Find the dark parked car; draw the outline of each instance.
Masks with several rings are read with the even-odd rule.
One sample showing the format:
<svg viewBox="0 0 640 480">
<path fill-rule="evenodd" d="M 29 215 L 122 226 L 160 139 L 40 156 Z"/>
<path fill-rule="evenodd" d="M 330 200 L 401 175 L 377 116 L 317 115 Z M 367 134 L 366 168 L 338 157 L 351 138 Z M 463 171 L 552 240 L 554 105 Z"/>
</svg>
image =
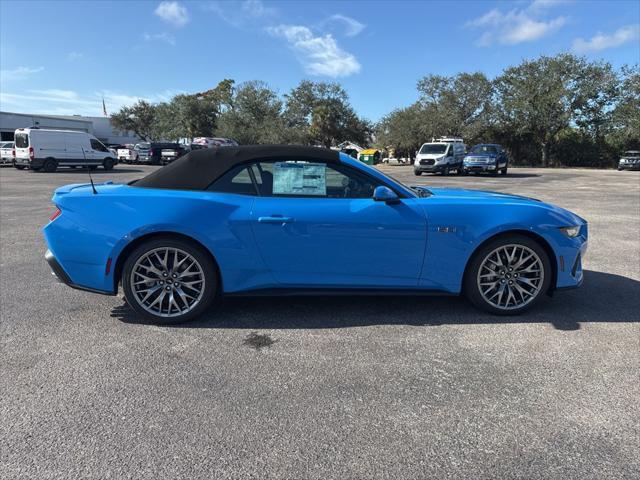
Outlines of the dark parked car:
<svg viewBox="0 0 640 480">
<path fill-rule="evenodd" d="M 618 170 L 640 170 L 640 151 L 625 151 L 619 162 L 618 166 Z"/>
<path fill-rule="evenodd" d="M 495 175 L 499 172 L 503 175 L 507 174 L 509 160 L 507 154 L 499 144 L 480 144 L 474 146 L 465 157 L 463 163 L 463 167 L 464 173 L 490 173 Z"/>
<path fill-rule="evenodd" d="M 153 142 L 144 146 L 149 145 L 148 149 L 144 150 L 139 150 L 139 154 L 138 161 L 142 163 L 149 163 L 155 165 L 159 165 L 163 164 L 163 156 L 162 154 L 163 150 L 173 150 L 175 154 L 179 153 L 179 155 L 174 155 L 173 159 L 177 158 L 185 153 L 184 146 L 177 143 L 165 142 Z M 164 164 L 170 163 L 169 161 Z"/>
</svg>

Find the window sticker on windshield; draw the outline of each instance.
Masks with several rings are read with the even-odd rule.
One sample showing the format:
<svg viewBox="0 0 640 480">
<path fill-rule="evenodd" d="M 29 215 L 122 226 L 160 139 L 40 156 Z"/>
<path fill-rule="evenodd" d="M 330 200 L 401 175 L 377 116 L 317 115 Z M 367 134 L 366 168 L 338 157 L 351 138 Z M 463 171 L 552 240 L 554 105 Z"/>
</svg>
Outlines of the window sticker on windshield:
<svg viewBox="0 0 640 480">
<path fill-rule="evenodd" d="M 273 175 L 273 195 L 309 195 L 326 196 L 326 165 L 322 164 L 306 163 L 278 162 L 274 164 Z"/>
</svg>

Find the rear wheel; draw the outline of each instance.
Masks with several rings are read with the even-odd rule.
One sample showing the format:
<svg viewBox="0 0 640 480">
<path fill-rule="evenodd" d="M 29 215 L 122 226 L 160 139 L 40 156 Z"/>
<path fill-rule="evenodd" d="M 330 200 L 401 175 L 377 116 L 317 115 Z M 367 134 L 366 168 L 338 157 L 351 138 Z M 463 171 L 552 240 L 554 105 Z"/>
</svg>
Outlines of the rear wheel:
<svg viewBox="0 0 640 480">
<path fill-rule="evenodd" d="M 108 157 L 104 159 L 103 164 L 103 168 L 108 171 L 108 170 L 112 170 L 114 166 L 114 161 L 112 158 Z"/>
<path fill-rule="evenodd" d="M 58 164 L 56 160 L 52 158 L 46 158 L 44 162 L 42 168 L 43 171 L 49 173 L 55 172 L 57 170 Z"/>
<path fill-rule="evenodd" d="M 548 291 L 552 275 L 551 264 L 547 254 L 538 242 L 526 236 L 515 234 L 509 234 L 498 238 L 483 246 L 473 257 L 466 272 L 464 282 L 464 291 L 469 300 L 477 307 L 491 313 L 499 315 L 514 315 L 524 312 L 540 301 L 544 293 Z"/>
<path fill-rule="evenodd" d="M 419 176 L 423 175 L 422 174 L 422 172 L 417 170 L 414 170 L 414 175 Z"/>
<path fill-rule="evenodd" d="M 142 244 L 131 253 L 124 264 L 121 281 L 127 303 L 140 315 L 158 324 L 171 324 L 189 321 L 203 313 L 211 304 L 215 297 L 218 287 L 216 268 L 209 256 L 200 248 L 190 242 L 169 237 L 161 237 Z"/>
</svg>

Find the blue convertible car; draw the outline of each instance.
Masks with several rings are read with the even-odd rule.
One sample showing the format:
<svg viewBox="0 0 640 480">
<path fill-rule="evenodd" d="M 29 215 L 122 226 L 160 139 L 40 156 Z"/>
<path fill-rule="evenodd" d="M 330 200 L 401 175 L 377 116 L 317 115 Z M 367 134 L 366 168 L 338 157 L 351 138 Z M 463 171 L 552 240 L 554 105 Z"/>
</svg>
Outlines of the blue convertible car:
<svg viewBox="0 0 640 480">
<path fill-rule="evenodd" d="M 570 211 L 529 198 L 497 193 L 456 189 L 408 187 L 344 154 L 325 149 L 288 146 L 251 146 L 196 150 L 173 163 L 129 184 L 74 184 L 57 189 L 52 200 L 58 208 L 43 231 L 49 248 L 45 256 L 57 278 L 72 287 L 115 296 L 121 284 L 128 304 L 141 315 L 161 324 L 190 320 L 205 311 L 218 295 L 303 293 L 356 293 L 368 292 L 465 294 L 474 305 L 495 314 L 516 314 L 528 309 L 553 290 L 579 286 L 583 277 L 581 259 L 587 247 L 587 222 Z"/>
</svg>

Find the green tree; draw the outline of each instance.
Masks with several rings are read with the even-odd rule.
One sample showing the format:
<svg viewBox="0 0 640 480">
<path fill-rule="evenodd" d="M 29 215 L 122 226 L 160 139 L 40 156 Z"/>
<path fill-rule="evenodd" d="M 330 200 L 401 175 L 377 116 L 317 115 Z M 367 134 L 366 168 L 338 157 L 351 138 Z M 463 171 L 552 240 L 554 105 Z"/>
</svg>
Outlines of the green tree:
<svg viewBox="0 0 640 480">
<path fill-rule="evenodd" d="M 344 141 L 351 141 L 359 143 L 368 143 L 372 128 L 369 122 L 357 116 L 349 101 L 346 91 L 338 83 L 316 82 L 305 80 L 284 97 L 286 103 L 284 115 L 287 139 L 290 143 L 312 144 L 317 143 L 328 148 Z"/>
<path fill-rule="evenodd" d="M 550 149 L 558 134 L 569 126 L 572 119 L 573 110 L 578 101 L 578 88 L 581 60 L 571 54 L 563 54 L 555 57 L 544 56 L 532 61 L 523 61 L 520 65 L 506 69 L 502 75 L 496 79 L 497 101 L 498 114 L 503 127 L 518 135 L 529 134 L 539 150 L 542 163 L 545 167 L 550 165 Z"/>
<path fill-rule="evenodd" d="M 117 129 L 125 131 L 133 131 L 137 136 L 146 140 L 151 140 L 157 138 L 153 135 L 155 134 L 154 125 L 156 121 L 156 107 L 144 100 L 139 100 L 137 103 L 129 107 L 124 107 L 110 117 L 111 124 Z"/>
<path fill-rule="evenodd" d="M 283 136 L 282 103 L 275 92 L 266 83 L 259 81 L 251 81 L 242 84 L 238 87 L 230 101 L 230 108 L 221 114 L 217 131 L 219 135 L 236 139 L 241 144 L 281 143 Z"/>
<path fill-rule="evenodd" d="M 429 119 L 425 115 L 424 109 L 420 104 L 416 103 L 406 108 L 395 110 L 381 119 L 376 126 L 376 146 L 381 149 L 394 150 L 397 157 L 412 157 L 423 142 L 425 138 L 425 119 Z"/>
<path fill-rule="evenodd" d="M 617 150 L 632 149 L 640 149 L 640 65 L 634 66 L 624 66 L 621 70 L 621 76 L 622 76 L 619 101 L 613 111 L 611 120 L 612 124 L 610 139 Z"/>
<path fill-rule="evenodd" d="M 426 123 L 423 133 L 432 136 L 455 136 L 471 139 L 479 136 L 486 127 L 493 97 L 493 85 L 482 72 L 474 73 L 461 73 L 455 76 L 447 77 L 436 75 L 428 75 L 419 80 L 417 88 L 421 96 L 419 102 L 424 108 L 423 118 Z"/>
</svg>

